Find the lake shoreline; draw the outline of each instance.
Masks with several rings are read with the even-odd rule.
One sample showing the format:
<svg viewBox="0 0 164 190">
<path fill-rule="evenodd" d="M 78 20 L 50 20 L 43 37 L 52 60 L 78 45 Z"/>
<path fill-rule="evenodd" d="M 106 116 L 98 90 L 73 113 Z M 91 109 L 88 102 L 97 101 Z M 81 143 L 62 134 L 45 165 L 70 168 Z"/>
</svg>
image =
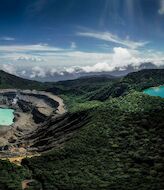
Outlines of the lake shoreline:
<svg viewBox="0 0 164 190">
<path fill-rule="evenodd" d="M 164 85 L 159 85 L 159 86 L 147 88 L 148 89 L 143 90 L 143 93 L 151 96 L 159 97 L 164 98 Z"/>
</svg>

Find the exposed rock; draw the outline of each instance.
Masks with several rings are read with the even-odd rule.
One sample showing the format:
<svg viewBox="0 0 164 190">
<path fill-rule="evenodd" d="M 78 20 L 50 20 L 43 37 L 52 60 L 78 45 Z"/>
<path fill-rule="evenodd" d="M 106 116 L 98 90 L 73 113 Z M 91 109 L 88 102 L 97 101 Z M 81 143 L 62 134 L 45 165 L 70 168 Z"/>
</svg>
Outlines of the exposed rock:
<svg viewBox="0 0 164 190">
<path fill-rule="evenodd" d="M 37 148 L 39 147 L 28 143 L 34 141 L 33 137 L 36 135 L 38 129 L 39 134 L 43 133 L 39 130 L 41 129 L 46 130 L 47 127 L 50 127 L 50 121 L 54 118 L 58 117 L 60 114 L 64 114 L 66 112 L 64 107 L 63 100 L 56 96 L 50 93 L 46 92 L 42 92 L 26 90 L 20 91 L 13 89 L 9 89 L 5 90 L 1 90 L 0 93 L 1 98 L 0 100 L 0 104 L 5 107 L 15 109 L 14 116 L 15 114 L 14 123 L 12 126 L 8 126 L 0 127 L 0 157 L 4 157 L 4 155 L 8 157 L 15 155 L 22 155 L 25 151 L 20 150 L 29 150 L 25 152 L 27 155 L 29 151 L 43 150 L 46 148 Z M 25 140 L 32 135 L 31 140 Z M 36 139 L 35 144 L 39 143 Z M 54 145 L 50 144 L 49 147 Z M 17 101 L 13 101 L 14 98 Z M 54 132 L 51 134 L 54 135 Z"/>
<path fill-rule="evenodd" d="M 70 139 L 78 129 L 85 125 L 89 120 L 89 116 L 87 112 L 80 112 L 78 113 L 74 113 L 72 114 L 68 113 L 63 115 L 59 117 L 54 118 L 50 117 L 42 126 L 37 128 L 36 130 L 29 134 L 25 136 L 21 139 L 21 142 L 25 142 L 27 148 L 32 151 L 31 147 L 38 151 L 36 152 L 41 152 L 46 151 L 55 147 L 62 146 L 62 144 Z"/>
</svg>

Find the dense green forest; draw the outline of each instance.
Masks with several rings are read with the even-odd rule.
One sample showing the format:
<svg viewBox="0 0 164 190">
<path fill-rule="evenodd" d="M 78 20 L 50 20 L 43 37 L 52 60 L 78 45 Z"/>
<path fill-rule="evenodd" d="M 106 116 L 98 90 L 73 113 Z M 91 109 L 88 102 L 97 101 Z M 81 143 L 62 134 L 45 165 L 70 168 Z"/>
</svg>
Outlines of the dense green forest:
<svg viewBox="0 0 164 190">
<path fill-rule="evenodd" d="M 47 88 L 47 90 L 58 94 L 64 98 L 69 113 L 74 113 L 87 114 L 89 119 L 84 126 L 73 135 L 73 137 L 62 146 L 43 154 L 39 157 L 27 158 L 23 160 L 21 168 L 6 161 L 0 161 L 0 189 L 9 190 L 20 190 L 22 181 L 26 179 L 34 179 L 29 189 L 58 190 L 75 190 L 79 189 L 84 190 L 98 189 L 107 190 L 160 190 L 164 189 L 164 148 L 163 143 L 164 133 L 163 129 L 164 123 L 164 102 L 162 98 L 157 97 L 153 97 L 143 94 L 142 90 L 148 87 L 164 84 L 164 70 L 146 70 L 130 74 L 123 78 L 85 78 L 69 81 L 55 83 L 53 88 Z"/>
</svg>

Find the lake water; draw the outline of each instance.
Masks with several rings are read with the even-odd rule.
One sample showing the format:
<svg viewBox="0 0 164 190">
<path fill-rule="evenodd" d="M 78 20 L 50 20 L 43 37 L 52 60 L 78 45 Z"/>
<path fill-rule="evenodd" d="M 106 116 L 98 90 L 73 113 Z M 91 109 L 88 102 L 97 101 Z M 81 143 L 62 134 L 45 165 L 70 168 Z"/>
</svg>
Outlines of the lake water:
<svg viewBox="0 0 164 190">
<path fill-rule="evenodd" d="M 13 124 L 14 114 L 14 110 L 12 109 L 6 109 L 0 108 L 0 125 L 4 125 L 8 126 L 12 124 Z"/>
<path fill-rule="evenodd" d="M 164 86 L 160 86 L 158 87 L 154 87 L 144 90 L 144 93 L 149 95 L 152 96 L 158 96 L 164 98 Z"/>
</svg>

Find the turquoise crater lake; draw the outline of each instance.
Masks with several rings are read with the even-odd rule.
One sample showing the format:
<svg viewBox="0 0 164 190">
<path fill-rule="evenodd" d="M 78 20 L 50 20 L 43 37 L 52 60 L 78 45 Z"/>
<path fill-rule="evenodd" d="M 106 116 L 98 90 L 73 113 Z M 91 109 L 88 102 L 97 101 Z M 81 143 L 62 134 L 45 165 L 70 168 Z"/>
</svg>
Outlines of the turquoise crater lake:
<svg viewBox="0 0 164 190">
<path fill-rule="evenodd" d="M 1 108 L 0 109 L 0 125 L 3 126 L 8 126 L 12 124 L 13 124 L 14 114 L 14 110 L 12 109 L 7 109 L 3 108 L 5 109 Z"/>
<path fill-rule="evenodd" d="M 144 93 L 149 95 L 152 96 L 158 96 L 162 98 L 164 98 L 164 86 L 158 86 L 160 87 L 155 87 L 149 88 L 145 90 L 144 89 Z"/>
</svg>

